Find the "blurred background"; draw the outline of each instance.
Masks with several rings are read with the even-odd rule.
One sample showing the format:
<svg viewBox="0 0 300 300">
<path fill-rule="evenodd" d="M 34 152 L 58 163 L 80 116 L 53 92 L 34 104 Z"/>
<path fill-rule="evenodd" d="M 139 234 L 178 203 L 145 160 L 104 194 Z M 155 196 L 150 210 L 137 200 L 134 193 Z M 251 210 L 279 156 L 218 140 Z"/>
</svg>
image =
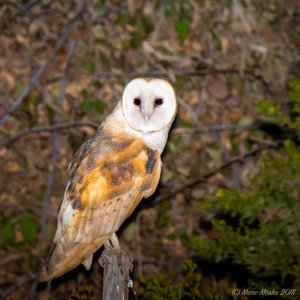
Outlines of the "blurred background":
<svg viewBox="0 0 300 300">
<path fill-rule="evenodd" d="M 134 260 L 133 283 L 139 299 L 241 299 L 231 294 L 234 288 L 262 289 L 275 290 L 300 288 L 300 135 L 300 2 L 296 0 L 223 0 L 219 1 L 207 0 L 150 1 L 144 0 L 72 0 L 68 1 L 30 0 L 7 0 L 0 3 L 0 294 L 2 299 L 101 299 L 102 285 L 102 271 L 97 262 L 101 252 L 96 255 L 90 272 L 86 272 L 82 266 L 54 281 L 50 287 L 36 283 L 35 276 L 47 254 L 56 226 L 56 218 L 66 181 L 67 167 L 77 149 L 94 133 L 96 128 L 117 103 L 127 82 L 134 77 L 156 77 L 168 79 L 174 87 L 179 101 L 179 112 L 163 156 L 163 169 L 160 185 L 152 197 L 143 201 L 118 233 L 121 244 Z M 281 298 L 290 298 L 294 290 L 287 290 Z M 130 300 L 135 297 L 130 290 Z"/>
</svg>

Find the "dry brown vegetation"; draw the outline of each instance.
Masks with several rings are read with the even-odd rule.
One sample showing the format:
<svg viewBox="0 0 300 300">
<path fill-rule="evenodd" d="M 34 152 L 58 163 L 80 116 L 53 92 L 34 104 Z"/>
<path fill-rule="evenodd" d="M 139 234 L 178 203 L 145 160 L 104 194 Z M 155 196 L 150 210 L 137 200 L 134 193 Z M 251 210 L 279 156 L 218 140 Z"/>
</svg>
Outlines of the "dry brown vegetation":
<svg viewBox="0 0 300 300">
<path fill-rule="evenodd" d="M 264 150 L 278 152 L 286 133 L 277 121 L 278 114 L 290 111 L 287 82 L 292 78 L 299 77 L 300 19 L 300 6 L 298 0 L 278 1 L 249 1 L 245 0 L 219 1 L 206 0 L 154 1 L 139 0 L 83 1 L 11 0 L 2 2 L 0 6 L 0 263 L 0 292 L 3 299 L 101 299 L 102 279 L 100 267 L 95 260 L 89 274 L 80 267 L 57 280 L 48 288 L 35 282 L 35 276 L 52 240 L 56 223 L 56 217 L 65 185 L 67 168 L 76 150 L 90 136 L 120 98 L 125 84 L 133 77 L 164 77 L 174 85 L 179 101 L 179 112 L 163 157 L 163 174 L 158 190 L 150 200 L 144 200 L 135 213 L 119 232 L 121 243 L 134 260 L 135 268 L 133 276 L 136 291 L 142 299 L 148 299 L 147 275 L 163 274 L 180 282 L 184 276 L 183 266 L 186 259 L 193 258 L 198 264 L 203 278 L 201 288 L 214 290 L 215 299 L 227 299 L 229 291 L 241 270 L 223 273 L 206 263 L 204 267 L 198 259 L 197 251 L 184 242 L 187 236 L 194 234 L 213 240 L 219 239 L 219 233 L 209 225 L 216 212 L 201 214 L 197 203 L 199 199 L 213 197 L 220 187 L 241 191 L 249 188 L 251 178 L 258 172 L 258 159 Z M 170 294 L 159 299 L 178 299 Z M 274 211 L 268 211 L 266 218 L 272 218 Z M 201 299 L 194 293 L 195 299 Z"/>
</svg>

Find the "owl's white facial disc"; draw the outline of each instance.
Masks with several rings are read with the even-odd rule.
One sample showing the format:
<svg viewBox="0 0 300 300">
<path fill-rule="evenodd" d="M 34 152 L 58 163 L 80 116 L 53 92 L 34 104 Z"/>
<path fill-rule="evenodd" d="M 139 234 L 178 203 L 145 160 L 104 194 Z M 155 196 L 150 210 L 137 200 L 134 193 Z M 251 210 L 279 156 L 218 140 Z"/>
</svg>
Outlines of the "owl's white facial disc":
<svg viewBox="0 0 300 300">
<path fill-rule="evenodd" d="M 138 131 L 147 132 L 153 132 L 161 130 L 169 125 L 173 120 L 175 116 L 177 108 L 177 104 L 174 91 L 171 85 L 166 81 L 159 79 L 154 79 L 147 82 L 145 79 L 135 79 L 128 83 L 128 84 L 125 88 L 122 99 L 122 107 L 124 116 L 130 127 Z"/>
</svg>

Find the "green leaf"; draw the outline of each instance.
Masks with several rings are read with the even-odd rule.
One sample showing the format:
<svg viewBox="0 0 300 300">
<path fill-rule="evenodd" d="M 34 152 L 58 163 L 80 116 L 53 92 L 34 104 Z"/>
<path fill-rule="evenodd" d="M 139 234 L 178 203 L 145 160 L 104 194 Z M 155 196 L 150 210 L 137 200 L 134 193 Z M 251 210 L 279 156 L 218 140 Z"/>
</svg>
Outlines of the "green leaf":
<svg viewBox="0 0 300 300">
<path fill-rule="evenodd" d="M 131 38 L 129 42 L 129 46 L 136 49 L 140 47 L 142 43 L 142 42 L 153 29 L 154 28 L 153 21 L 151 18 L 145 15 L 141 14 L 139 18 L 140 19 L 135 20 L 135 22 L 131 22 L 135 29 L 131 34 Z"/>
<path fill-rule="evenodd" d="M 239 122 L 239 125 L 244 126 L 248 126 L 253 124 L 253 118 L 250 116 L 245 116 L 241 118 Z"/>
<path fill-rule="evenodd" d="M 29 242 L 27 243 L 34 242 L 37 238 L 38 228 L 36 219 L 32 216 L 28 215 L 25 215 L 21 217 L 19 221 L 21 231 L 25 242 Z"/>
<path fill-rule="evenodd" d="M 184 19 L 180 19 L 176 20 L 175 25 L 175 30 L 177 34 L 179 39 L 183 42 L 186 38 L 189 32 L 190 26 L 190 21 L 186 18 L 182 18 Z"/>
<path fill-rule="evenodd" d="M 167 237 L 167 239 L 171 241 L 175 241 L 176 239 L 176 237 L 175 233 L 170 233 Z"/>
<path fill-rule="evenodd" d="M 259 103 L 258 106 L 258 111 L 262 114 L 267 117 L 274 118 L 278 117 L 280 114 L 280 107 L 278 104 L 271 100 L 267 100 L 265 99 Z"/>
<path fill-rule="evenodd" d="M 105 106 L 104 102 L 103 102 L 100 100 L 94 99 L 93 97 L 88 91 L 84 90 L 82 93 L 83 97 L 83 101 L 81 105 L 81 108 L 82 112 L 87 113 L 93 111 L 99 114 L 102 114 L 104 110 Z"/>
<path fill-rule="evenodd" d="M 86 61 L 83 63 L 83 67 L 89 74 L 90 72 L 90 74 L 95 72 L 95 63 L 92 61 Z"/>
<path fill-rule="evenodd" d="M 126 14 L 120 13 L 117 15 L 117 23 L 122 26 L 123 26 L 124 28 L 127 23 L 127 19 L 125 15 Z"/>
<path fill-rule="evenodd" d="M 12 221 L 10 220 L 4 220 L 2 226 L 1 235 L 0 246 L 2 247 L 12 242 L 14 238 L 14 225 Z"/>
<path fill-rule="evenodd" d="M 217 166 L 218 165 L 221 163 L 221 150 L 219 148 L 213 147 L 208 147 L 207 150 L 206 150 L 209 155 Z"/>
</svg>

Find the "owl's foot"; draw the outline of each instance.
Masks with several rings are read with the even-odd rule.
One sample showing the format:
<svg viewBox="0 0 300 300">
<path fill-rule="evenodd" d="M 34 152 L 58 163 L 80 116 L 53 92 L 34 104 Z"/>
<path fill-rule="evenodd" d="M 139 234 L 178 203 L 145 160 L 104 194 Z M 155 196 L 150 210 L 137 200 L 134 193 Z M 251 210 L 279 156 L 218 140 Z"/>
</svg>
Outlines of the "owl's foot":
<svg viewBox="0 0 300 300">
<path fill-rule="evenodd" d="M 131 271 L 133 267 L 132 260 L 125 250 L 123 250 L 120 246 L 117 235 L 113 233 L 110 238 L 104 245 L 105 247 L 99 260 L 99 264 L 103 267 L 105 268 L 106 263 L 110 264 L 114 264 L 116 262 L 120 269 L 125 269 L 126 271 L 121 273 L 129 273 L 129 271 Z"/>
<path fill-rule="evenodd" d="M 108 242 L 106 243 L 109 243 L 111 246 L 113 248 L 117 250 L 117 249 L 121 251 L 117 235 L 115 234 L 117 233 L 113 233 Z M 105 243 L 105 247 L 106 249 L 106 245 Z"/>
</svg>

